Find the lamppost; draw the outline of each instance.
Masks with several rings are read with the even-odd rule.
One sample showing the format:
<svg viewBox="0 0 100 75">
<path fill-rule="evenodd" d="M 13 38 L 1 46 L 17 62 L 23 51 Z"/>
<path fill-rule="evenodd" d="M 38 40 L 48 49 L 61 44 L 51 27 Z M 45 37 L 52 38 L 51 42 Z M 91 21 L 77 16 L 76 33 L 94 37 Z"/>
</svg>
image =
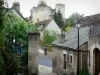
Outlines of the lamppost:
<svg viewBox="0 0 100 75">
<path fill-rule="evenodd" d="M 77 75 L 79 75 L 79 34 L 80 24 L 76 24 L 77 29 L 78 33 L 78 44 L 77 57 Z"/>
</svg>

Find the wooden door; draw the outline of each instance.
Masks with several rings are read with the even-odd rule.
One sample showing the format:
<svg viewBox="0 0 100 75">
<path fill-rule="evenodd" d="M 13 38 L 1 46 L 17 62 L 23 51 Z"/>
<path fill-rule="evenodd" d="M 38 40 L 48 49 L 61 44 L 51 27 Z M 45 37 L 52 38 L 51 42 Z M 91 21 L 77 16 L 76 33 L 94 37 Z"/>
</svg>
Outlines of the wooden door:
<svg viewBox="0 0 100 75">
<path fill-rule="evenodd" d="M 63 54 L 64 58 L 64 63 L 63 68 L 66 69 L 66 54 Z"/>
<path fill-rule="evenodd" d="M 100 71 L 100 51 L 98 50 L 96 50 L 95 53 L 95 75 L 99 75 Z"/>
</svg>

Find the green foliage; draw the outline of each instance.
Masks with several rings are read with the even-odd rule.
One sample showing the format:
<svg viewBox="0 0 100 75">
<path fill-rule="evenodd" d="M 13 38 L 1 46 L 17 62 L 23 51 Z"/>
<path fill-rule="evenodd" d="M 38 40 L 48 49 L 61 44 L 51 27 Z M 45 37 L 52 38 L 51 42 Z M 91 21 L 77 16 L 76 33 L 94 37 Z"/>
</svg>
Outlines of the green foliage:
<svg viewBox="0 0 100 75">
<path fill-rule="evenodd" d="M 5 17 L 5 31 L 6 35 L 5 33 L 6 39 L 6 43 L 9 50 L 11 51 L 11 49 L 14 50 L 13 47 L 14 43 L 13 45 L 13 39 L 14 39 L 18 42 L 20 42 L 23 46 L 24 50 L 28 49 L 27 48 L 27 36 L 28 32 L 35 32 L 36 30 L 36 26 L 34 25 L 29 24 L 15 15 L 11 12 L 9 12 Z"/>
<path fill-rule="evenodd" d="M 5 75 L 5 70 L 4 65 L 4 61 L 2 56 L 0 56 L 0 75 Z"/>
<path fill-rule="evenodd" d="M 20 56 L 15 54 L 16 53 L 12 53 L 13 50 L 14 52 L 14 46 L 13 39 L 17 39 L 15 40 L 23 44 L 23 49 L 26 50 L 27 53 L 27 34 L 28 32 L 32 32 L 36 31 L 36 26 L 29 24 L 20 18 L 15 15 L 11 12 L 9 11 L 4 17 L 4 24 L 3 22 L 4 29 L 1 29 L 0 32 L 0 55 L 3 57 L 0 57 L 0 75 L 12 75 L 16 73 L 23 72 L 20 70 L 24 70 L 25 73 L 27 69 L 25 68 L 27 67 L 23 68 L 22 67 L 21 62 L 21 58 Z M 27 64 L 28 63 L 23 64 L 26 66 Z M 4 44 L 5 42 L 5 46 Z M 27 55 L 26 56 L 27 58 Z"/>
<path fill-rule="evenodd" d="M 64 30 L 66 31 L 71 30 L 69 29 L 73 26 L 75 26 L 77 19 L 82 18 L 84 16 L 78 13 L 73 13 L 69 18 L 65 20 L 65 26 Z"/>
<path fill-rule="evenodd" d="M 56 39 L 58 35 L 56 32 L 47 30 L 44 30 L 43 35 L 43 45 L 50 45 L 55 39 L 56 41 Z"/>
<path fill-rule="evenodd" d="M 64 20 L 62 14 L 61 13 L 59 9 L 57 13 L 55 11 L 54 18 L 54 19 L 58 26 L 62 29 L 64 28 Z"/>
<path fill-rule="evenodd" d="M 75 25 L 75 21 L 78 21 L 76 20 L 83 17 L 84 16 L 78 13 L 73 13 L 69 18 L 65 20 L 65 25 L 68 26 L 74 26 Z"/>
<path fill-rule="evenodd" d="M 20 63 L 20 57 L 13 53 L 7 53 L 7 60 L 5 61 L 5 65 L 6 75 L 12 75 L 16 73 L 19 73 L 20 71 L 20 65 L 21 61 Z"/>
<path fill-rule="evenodd" d="M 22 57 L 21 59 L 22 61 L 22 66 L 26 66 L 28 63 L 28 53 L 26 51 L 25 53 Z"/>
<path fill-rule="evenodd" d="M 80 71 L 80 75 L 90 75 L 88 71 L 88 69 L 84 69 Z"/>
<path fill-rule="evenodd" d="M 65 27 L 65 31 L 67 31 L 71 29 L 71 25 L 70 27 L 69 25 Z"/>
<path fill-rule="evenodd" d="M 4 27 L 4 23 L 3 25 L 4 21 L 3 22 L 4 19 L 4 9 L 3 4 L 4 6 L 4 1 L 2 0 L 0 0 L 0 32 Z"/>
</svg>

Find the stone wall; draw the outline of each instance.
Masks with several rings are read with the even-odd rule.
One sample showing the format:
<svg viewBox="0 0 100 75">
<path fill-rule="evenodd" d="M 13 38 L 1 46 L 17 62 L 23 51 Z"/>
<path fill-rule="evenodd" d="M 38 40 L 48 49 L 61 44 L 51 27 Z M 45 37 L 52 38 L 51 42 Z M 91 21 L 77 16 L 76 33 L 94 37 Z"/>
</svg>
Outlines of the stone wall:
<svg viewBox="0 0 100 75">
<path fill-rule="evenodd" d="M 93 60 L 94 56 L 94 53 L 93 52 L 95 48 L 98 48 L 100 51 L 100 36 L 90 36 L 89 38 L 88 49 L 90 52 L 90 57 L 88 55 L 88 58 L 90 58 L 90 65 L 88 63 L 88 68 L 91 75 L 93 75 L 95 71 L 94 64 L 95 66 L 94 62 L 94 58 Z"/>
<path fill-rule="evenodd" d="M 53 47 L 53 72 L 55 73 L 59 73 L 64 70 L 63 67 L 63 52 L 66 52 L 66 57 L 67 55 L 66 60 L 66 71 L 68 74 L 74 72 L 75 74 L 76 70 L 76 67 L 77 69 L 76 64 L 77 64 L 76 57 L 77 57 L 75 53 L 76 52 L 70 51 L 69 51 L 55 47 Z M 72 61 L 74 62 L 71 64 L 69 64 L 69 55 L 72 54 L 73 56 Z M 75 60 L 74 61 L 74 59 L 75 59 Z"/>
<path fill-rule="evenodd" d="M 68 73 L 68 75 L 72 74 L 73 72 L 75 74 L 77 73 L 77 52 L 76 51 L 71 51 L 71 50 L 62 49 L 57 47 L 53 47 L 52 51 L 53 50 L 53 72 L 58 73 L 63 70 L 63 53 L 66 53 L 67 56 L 66 58 L 66 71 Z M 80 64 L 79 65 L 80 65 L 80 70 L 81 68 L 85 68 L 86 69 L 87 68 L 87 58 L 88 58 L 88 52 L 82 52 L 82 60 L 81 60 L 81 53 L 79 53 L 79 57 L 80 59 L 79 60 L 80 60 Z M 82 49 L 83 51 L 87 51 L 88 50 L 88 43 L 84 43 L 83 45 L 80 46 L 80 49 Z M 69 63 L 69 56 L 72 55 L 72 60 L 73 61 L 72 64 Z M 82 63 L 82 66 L 81 66 Z M 82 62 L 81 61 L 82 61 Z"/>
<path fill-rule="evenodd" d="M 38 56 L 39 42 L 39 35 L 41 34 L 37 33 L 29 33 L 28 36 L 28 75 L 33 75 L 38 73 L 38 62 L 37 58 Z"/>
</svg>

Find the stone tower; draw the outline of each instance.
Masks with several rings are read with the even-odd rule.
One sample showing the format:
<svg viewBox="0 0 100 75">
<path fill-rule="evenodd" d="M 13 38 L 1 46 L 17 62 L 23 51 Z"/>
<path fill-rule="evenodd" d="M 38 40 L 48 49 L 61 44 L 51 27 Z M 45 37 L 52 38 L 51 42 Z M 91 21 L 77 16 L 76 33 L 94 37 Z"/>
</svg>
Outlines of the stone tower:
<svg viewBox="0 0 100 75">
<path fill-rule="evenodd" d="M 56 4 L 55 8 L 57 13 L 59 9 L 62 14 L 64 18 L 65 16 L 65 5 L 63 4 Z"/>
</svg>

